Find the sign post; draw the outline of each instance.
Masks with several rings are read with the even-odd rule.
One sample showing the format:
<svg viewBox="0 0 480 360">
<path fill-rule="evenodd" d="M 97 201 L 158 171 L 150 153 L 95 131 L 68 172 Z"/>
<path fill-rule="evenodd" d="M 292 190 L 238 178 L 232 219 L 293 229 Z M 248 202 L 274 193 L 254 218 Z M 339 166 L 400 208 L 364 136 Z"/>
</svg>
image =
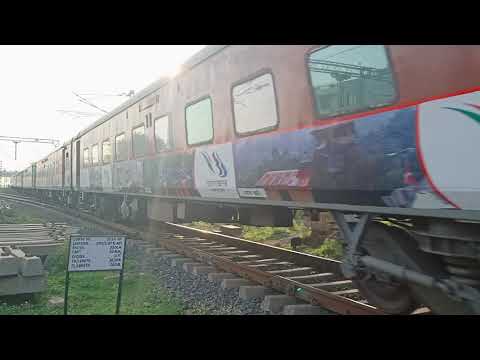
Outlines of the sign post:
<svg viewBox="0 0 480 360">
<path fill-rule="evenodd" d="M 71 235 L 68 256 L 68 260 L 65 283 L 64 315 L 67 315 L 68 305 L 68 294 L 70 279 L 70 272 L 107 271 L 120 271 L 115 315 L 118 315 L 120 310 L 123 277 L 125 254 L 126 235 L 105 235 L 91 236 Z"/>
</svg>

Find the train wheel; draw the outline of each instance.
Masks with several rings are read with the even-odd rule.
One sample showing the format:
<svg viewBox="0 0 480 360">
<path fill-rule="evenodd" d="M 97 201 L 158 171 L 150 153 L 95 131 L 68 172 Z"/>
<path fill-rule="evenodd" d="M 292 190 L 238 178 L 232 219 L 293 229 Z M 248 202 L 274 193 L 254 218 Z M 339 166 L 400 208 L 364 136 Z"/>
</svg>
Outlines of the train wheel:
<svg viewBox="0 0 480 360">
<path fill-rule="evenodd" d="M 353 281 L 360 292 L 368 301 L 371 304 L 391 314 L 408 314 L 418 307 L 407 284 L 398 283 L 393 281 L 383 274 L 379 274 L 367 273 L 364 277 Z M 397 240 L 387 228 L 387 227 L 377 223 L 372 223 L 367 229 L 361 244 L 361 250 L 363 254 L 373 256 L 400 265 L 403 264 L 396 255 L 390 244 Z"/>
</svg>

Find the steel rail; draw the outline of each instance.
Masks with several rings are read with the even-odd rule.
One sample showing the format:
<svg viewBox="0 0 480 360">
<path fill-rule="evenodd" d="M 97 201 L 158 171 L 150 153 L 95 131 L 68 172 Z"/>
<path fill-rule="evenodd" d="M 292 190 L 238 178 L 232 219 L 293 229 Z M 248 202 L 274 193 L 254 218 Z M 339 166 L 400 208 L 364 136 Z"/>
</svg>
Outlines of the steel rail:
<svg viewBox="0 0 480 360">
<path fill-rule="evenodd" d="M 40 202 L 24 197 L 8 194 L 0 194 L 1 198 L 59 212 L 63 215 L 78 218 L 124 233 L 133 239 L 142 239 L 148 242 L 156 244 L 167 249 L 215 266 L 225 271 L 231 272 L 278 291 L 296 297 L 313 305 L 317 305 L 339 314 L 352 315 L 386 315 L 383 311 L 365 303 L 337 295 L 325 290 L 314 287 L 310 284 L 304 283 L 265 271 L 234 261 L 229 258 L 205 249 L 201 249 L 191 244 L 186 244 L 178 239 L 169 237 L 167 232 L 200 238 L 197 240 L 208 240 L 252 251 L 253 253 L 282 260 L 289 261 L 295 265 L 311 267 L 321 273 L 332 273 L 341 278 L 340 262 L 280 248 L 230 236 L 193 228 L 182 225 L 170 223 L 162 223 L 156 230 L 163 230 L 163 232 L 146 231 L 119 224 L 109 222 L 87 213 Z"/>
</svg>

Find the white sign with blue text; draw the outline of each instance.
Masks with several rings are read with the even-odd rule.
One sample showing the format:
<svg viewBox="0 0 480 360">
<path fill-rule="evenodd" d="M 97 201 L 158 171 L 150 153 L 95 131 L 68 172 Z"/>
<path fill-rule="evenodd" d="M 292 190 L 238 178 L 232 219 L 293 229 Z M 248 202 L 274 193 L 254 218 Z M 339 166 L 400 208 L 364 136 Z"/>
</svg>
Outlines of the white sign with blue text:
<svg viewBox="0 0 480 360">
<path fill-rule="evenodd" d="M 105 236 L 72 236 L 70 246 L 68 268 L 69 272 L 93 271 L 122 270 L 126 239 L 125 236 L 103 235 Z"/>
</svg>

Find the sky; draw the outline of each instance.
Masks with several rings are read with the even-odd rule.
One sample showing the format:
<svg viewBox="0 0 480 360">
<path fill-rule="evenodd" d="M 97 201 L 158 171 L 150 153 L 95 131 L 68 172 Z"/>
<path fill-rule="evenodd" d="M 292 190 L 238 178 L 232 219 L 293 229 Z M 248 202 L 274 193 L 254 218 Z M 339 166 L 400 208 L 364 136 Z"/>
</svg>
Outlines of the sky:
<svg viewBox="0 0 480 360">
<path fill-rule="evenodd" d="M 111 110 L 129 98 L 124 96 L 107 96 L 126 93 L 130 90 L 138 92 L 162 76 L 173 75 L 180 65 L 205 46 L 203 45 L 96 45 L 88 46 L 70 45 L 7 46 L 3 45 L 0 48 L 0 136 L 26 137 L 56 139 L 63 143 L 103 115 L 100 111 L 81 102 L 72 92 L 79 94 L 95 105 L 105 110 Z M 23 170 L 32 162 L 40 160 L 56 148 L 50 144 L 21 143 L 17 145 L 17 160 L 14 160 L 14 143 L 0 141 L 0 159 L 5 170 Z M 86 117 L 65 113 L 60 110 L 75 111 L 91 114 Z"/>
</svg>

